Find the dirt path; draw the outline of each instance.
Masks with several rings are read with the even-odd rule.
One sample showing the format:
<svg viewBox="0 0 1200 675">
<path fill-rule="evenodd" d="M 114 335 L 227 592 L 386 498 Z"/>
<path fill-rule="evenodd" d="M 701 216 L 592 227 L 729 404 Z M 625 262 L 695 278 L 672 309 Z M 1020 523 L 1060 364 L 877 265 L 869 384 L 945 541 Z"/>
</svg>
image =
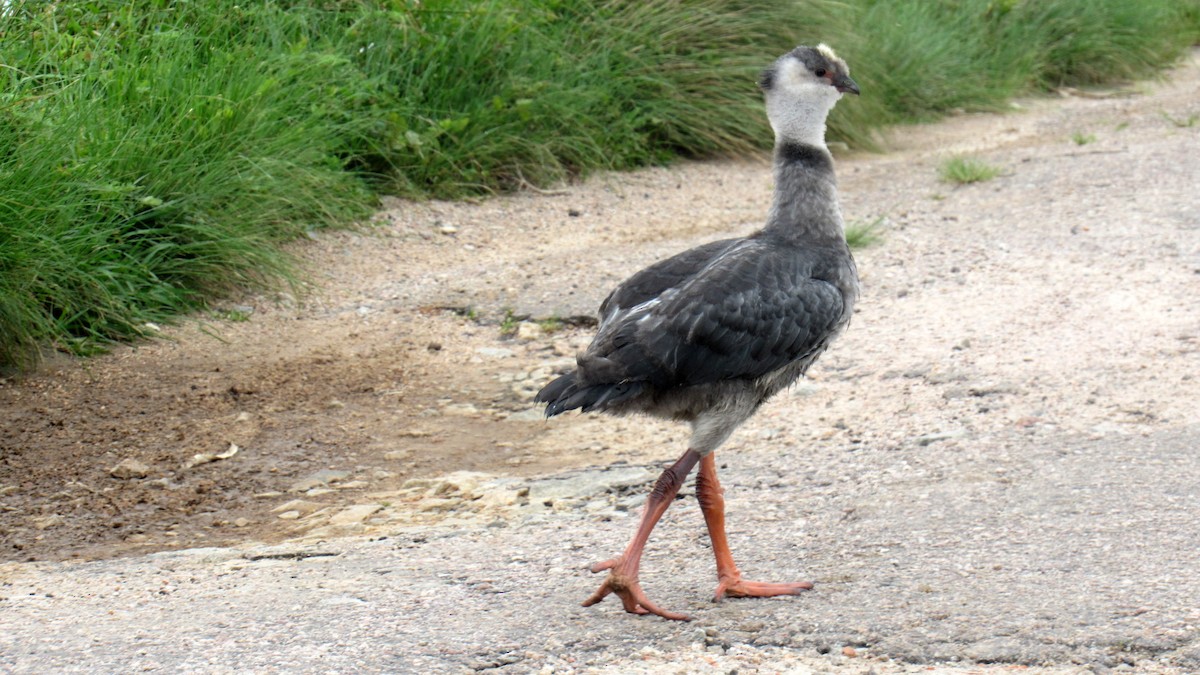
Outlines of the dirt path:
<svg viewBox="0 0 1200 675">
<path fill-rule="evenodd" d="M 611 664 L 648 644 L 653 651 L 625 664 L 676 660 L 748 668 L 782 658 L 818 659 L 804 667 L 908 668 L 903 662 L 1050 664 L 1066 673 L 1078 664 L 1200 670 L 1200 591 L 1194 572 L 1200 524 L 1200 188 L 1200 68 L 1195 57 L 1168 82 L 1139 86 L 1137 94 L 1030 101 L 1009 115 L 966 115 L 936 126 L 897 130 L 891 155 L 840 157 L 838 168 L 848 221 L 882 219 L 883 242 L 857 254 L 866 292 L 852 326 L 799 387 L 766 408 L 725 450 L 733 530 L 748 567 L 817 578 L 819 592 L 782 602 L 699 604 L 709 582 L 691 502 L 674 512 L 645 574 L 665 605 L 715 617 L 698 628 L 639 621 L 637 638 L 612 603 L 584 612 L 573 606 L 596 582 L 578 566 L 619 549 L 654 466 L 682 451 L 683 429 L 643 421 L 573 417 L 544 422 L 530 408 L 531 393 L 589 338 L 585 322 L 611 285 L 651 260 L 702 241 L 751 231 L 761 219 L 770 188 L 767 162 L 705 163 L 600 177 L 555 195 L 521 194 L 474 203 L 387 204 L 370 234 L 329 234 L 300 248 L 322 283 L 318 298 L 301 308 L 281 297 L 245 300 L 205 323 L 170 329 L 168 339 L 86 362 L 64 361 L 24 380 L 0 380 L 0 548 L 3 614 L 47 628 L 130 597 L 88 591 L 119 576 L 134 594 L 162 582 L 192 599 L 221 595 L 203 583 L 180 581 L 219 568 L 226 593 L 262 604 L 227 617 L 207 604 L 165 620 L 129 608 L 130 626 L 157 621 L 175 641 L 129 634 L 98 654 L 100 670 L 189 663 L 178 636 L 207 621 L 246 626 L 282 611 L 302 645 L 342 644 L 325 623 L 333 607 L 388 630 L 359 636 L 376 651 L 334 650 L 302 667 L 457 670 L 493 663 L 517 671 Z M 67 566 L 16 562 L 98 558 L 299 538 L 337 557 L 242 557 L 246 549 Z M 202 670 L 270 667 L 290 655 L 287 640 L 252 629 L 256 657 L 238 639 L 192 665 Z M 9 624 L 0 667 L 64 666 L 84 632 L 63 639 L 60 658 L 24 643 L 25 627 Z M 937 164 L 952 153 L 972 153 L 1006 169 L 1000 179 L 958 188 L 937 181 Z M 283 564 L 297 587 L 263 600 Z M 464 612 L 491 617 L 474 638 L 462 637 Z M 289 615 L 283 606 L 357 597 Z M 390 538 L 372 542 L 330 539 L 354 534 Z M 837 656 L 845 645 L 874 660 Z M 154 648 L 138 662 L 138 639 Z M 541 632 L 528 618 L 546 611 Z"/>
</svg>

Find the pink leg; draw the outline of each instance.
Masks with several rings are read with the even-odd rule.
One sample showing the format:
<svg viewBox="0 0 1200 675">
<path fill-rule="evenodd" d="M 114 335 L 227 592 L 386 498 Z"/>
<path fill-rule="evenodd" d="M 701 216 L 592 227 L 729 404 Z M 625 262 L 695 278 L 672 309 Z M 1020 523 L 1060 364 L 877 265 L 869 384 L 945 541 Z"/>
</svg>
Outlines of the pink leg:
<svg viewBox="0 0 1200 675">
<path fill-rule="evenodd" d="M 664 471 L 658 479 L 648 499 L 638 530 L 621 556 L 595 564 L 590 568 L 593 573 L 609 570 L 609 574 L 596 592 L 582 604 L 586 607 L 597 603 L 611 593 L 616 594 L 621 600 L 627 612 L 641 614 L 652 613 L 668 619 L 681 620 L 691 620 L 688 616 L 662 609 L 647 599 L 639 584 L 638 573 L 643 550 L 652 530 L 670 505 L 690 472 L 700 458 L 699 454 L 690 449 L 673 465 Z"/>
<path fill-rule="evenodd" d="M 716 561 L 719 582 L 713 599 L 718 602 L 727 595 L 731 597 L 769 597 L 779 595 L 794 595 L 813 588 L 813 584 L 807 581 L 792 583 L 767 583 L 744 581 L 732 557 L 725 530 L 723 491 L 716 475 L 715 454 L 711 453 L 702 458 L 696 482 L 697 495 L 708 529 Z"/>
</svg>

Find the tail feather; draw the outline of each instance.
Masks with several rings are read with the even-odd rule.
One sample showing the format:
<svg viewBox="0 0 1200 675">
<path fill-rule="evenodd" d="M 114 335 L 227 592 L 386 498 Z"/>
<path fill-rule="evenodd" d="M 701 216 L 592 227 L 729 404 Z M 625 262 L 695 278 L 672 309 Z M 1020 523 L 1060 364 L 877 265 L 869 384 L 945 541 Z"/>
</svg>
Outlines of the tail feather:
<svg viewBox="0 0 1200 675">
<path fill-rule="evenodd" d="M 584 412 L 603 410 L 615 404 L 637 396 L 644 388 L 644 382 L 604 383 L 580 387 L 577 381 L 577 372 L 571 372 L 557 378 L 541 389 L 535 398 L 535 402 L 547 404 L 545 415 L 551 417 L 572 409 L 580 409 Z"/>
</svg>

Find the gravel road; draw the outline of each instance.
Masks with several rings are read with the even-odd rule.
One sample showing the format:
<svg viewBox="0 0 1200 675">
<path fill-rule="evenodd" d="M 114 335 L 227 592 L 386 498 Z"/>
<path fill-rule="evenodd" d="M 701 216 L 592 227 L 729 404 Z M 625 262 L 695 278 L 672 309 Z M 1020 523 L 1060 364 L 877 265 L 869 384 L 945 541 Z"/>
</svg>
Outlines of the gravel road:
<svg viewBox="0 0 1200 675">
<path fill-rule="evenodd" d="M 708 603 L 715 581 L 699 508 L 686 490 L 651 538 L 641 577 L 651 599 L 697 618 L 688 624 L 627 615 L 613 599 L 586 610 L 578 605 L 600 582 L 584 566 L 617 553 L 632 532 L 640 499 L 661 466 L 682 452 L 682 430 L 658 423 L 566 416 L 545 423 L 518 413 L 494 422 L 528 431 L 526 439 L 476 453 L 517 448 L 531 456 L 571 455 L 578 466 L 534 477 L 490 470 L 414 480 L 337 505 L 291 502 L 275 509 L 302 524 L 290 542 L 161 552 L 100 561 L 0 563 L 0 670 L 8 672 L 524 672 L 1171 673 L 1200 673 L 1200 222 L 1200 56 L 1169 80 L 1108 94 L 1028 101 L 1006 115 L 966 115 L 932 126 L 897 130 L 891 154 L 839 158 L 843 204 L 850 220 L 881 220 L 881 242 L 857 254 L 866 292 L 848 332 L 812 370 L 812 378 L 770 404 L 719 453 L 733 550 L 749 579 L 816 581 L 815 591 L 797 597 Z M 385 291 L 398 306 L 477 306 L 482 313 L 569 317 L 590 313 L 611 284 L 665 252 L 754 228 L 769 195 L 769 169 L 764 162 L 719 162 L 595 178 L 560 195 L 519 194 L 474 204 L 396 204 L 378 217 L 393 237 L 346 235 L 318 246 L 345 275 L 330 304 L 353 310 Z M 482 371 L 508 386 L 586 342 L 587 328 L 512 342 L 473 334 L 439 343 L 443 372 Z M 936 168 L 946 156 L 969 153 L 1005 169 L 998 179 L 965 187 L 939 183 Z M 386 282 L 360 271 L 366 260 L 405 260 L 406 272 Z M 489 403 L 465 397 L 432 412 L 474 420 Z M 455 248 L 413 253 L 430 239 L 403 236 L 418 229 L 454 239 Z M 495 235 L 497 223 L 520 237 Z"/>
</svg>

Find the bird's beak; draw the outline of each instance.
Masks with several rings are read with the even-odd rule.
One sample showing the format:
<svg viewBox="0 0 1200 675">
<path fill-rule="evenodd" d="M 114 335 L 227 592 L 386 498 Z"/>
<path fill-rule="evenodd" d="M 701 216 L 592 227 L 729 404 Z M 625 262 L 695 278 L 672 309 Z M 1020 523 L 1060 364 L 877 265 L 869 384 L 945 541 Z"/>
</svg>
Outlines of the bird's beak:
<svg viewBox="0 0 1200 675">
<path fill-rule="evenodd" d="M 856 95 L 860 95 L 860 89 L 856 82 L 847 75 L 842 75 L 834 79 L 832 83 L 838 91 L 844 93 L 848 92 Z"/>
</svg>

